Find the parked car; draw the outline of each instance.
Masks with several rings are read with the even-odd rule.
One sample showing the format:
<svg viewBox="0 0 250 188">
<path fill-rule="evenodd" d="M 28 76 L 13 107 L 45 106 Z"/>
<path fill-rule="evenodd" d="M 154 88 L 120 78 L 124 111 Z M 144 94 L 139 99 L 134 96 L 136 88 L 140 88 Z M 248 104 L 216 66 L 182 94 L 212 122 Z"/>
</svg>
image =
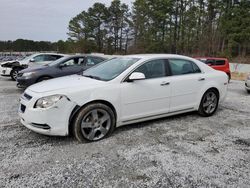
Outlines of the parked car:
<svg viewBox="0 0 250 188">
<path fill-rule="evenodd" d="M 37 66 L 25 69 L 19 72 L 17 76 L 17 87 L 23 88 L 42 81 L 58 77 L 75 74 L 82 72 L 87 69 L 107 59 L 104 59 L 106 58 L 96 56 L 86 55 L 76 55 L 74 56 L 69 56 L 62 58 L 58 59 L 58 60 L 48 64 L 40 66 Z"/>
<path fill-rule="evenodd" d="M 197 59 L 201 61 L 215 69 L 221 71 L 225 72 L 228 76 L 228 80 L 232 79 L 231 78 L 231 74 L 229 60 L 227 58 L 223 58 L 207 57 L 195 57 L 195 59 Z"/>
<path fill-rule="evenodd" d="M 54 61 L 61 58 L 61 57 L 66 56 L 62 54 L 50 53 L 40 53 L 38 54 L 34 54 L 25 58 L 21 60 L 8 61 L 6 62 L 1 63 L 0 70 L 1 75 L 4 76 L 9 76 L 13 79 L 11 80 L 16 80 L 18 72 L 28 67 L 29 66 L 39 65 L 46 64 L 50 62 Z"/>
<path fill-rule="evenodd" d="M 246 79 L 245 83 L 245 87 L 248 93 L 250 94 L 250 74 L 249 74 Z"/>
<path fill-rule="evenodd" d="M 197 111 L 202 116 L 211 116 L 216 112 L 219 102 L 222 102 L 226 95 L 228 82 L 227 75 L 223 72 L 215 70 L 199 61 L 188 57 L 176 55 L 151 55 L 133 55 L 115 58 L 106 61 L 83 72 L 82 74 L 63 77 L 50 80 L 33 85 L 26 89 L 20 100 L 19 114 L 21 118 L 21 123 L 28 128 L 38 133 L 49 135 L 57 135 L 64 136 L 73 133 L 78 141 L 97 141 L 111 134 L 115 128 L 124 125 L 168 116 L 193 111 Z"/>
</svg>

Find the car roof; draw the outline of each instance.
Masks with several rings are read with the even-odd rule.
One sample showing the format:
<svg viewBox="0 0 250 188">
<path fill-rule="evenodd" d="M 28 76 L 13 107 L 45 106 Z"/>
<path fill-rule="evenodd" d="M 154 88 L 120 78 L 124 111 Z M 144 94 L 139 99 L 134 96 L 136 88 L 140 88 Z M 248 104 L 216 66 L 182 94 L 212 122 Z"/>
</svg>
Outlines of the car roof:
<svg viewBox="0 0 250 188">
<path fill-rule="evenodd" d="M 45 52 L 47 53 L 36 53 L 32 54 L 32 56 L 37 55 L 55 55 L 66 56 L 70 56 L 67 54 L 63 54 L 57 53 L 47 52 L 49 53 Z"/>
<path fill-rule="evenodd" d="M 213 57 L 193 57 L 196 59 L 208 59 L 221 60 L 229 60 L 227 58 L 223 58 Z"/>
<path fill-rule="evenodd" d="M 147 60 L 147 59 L 162 58 L 178 58 L 191 59 L 193 58 L 189 58 L 191 57 L 175 54 L 136 54 L 132 55 L 126 55 L 122 57 L 126 57 L 137 58 Z"/>
</svg>

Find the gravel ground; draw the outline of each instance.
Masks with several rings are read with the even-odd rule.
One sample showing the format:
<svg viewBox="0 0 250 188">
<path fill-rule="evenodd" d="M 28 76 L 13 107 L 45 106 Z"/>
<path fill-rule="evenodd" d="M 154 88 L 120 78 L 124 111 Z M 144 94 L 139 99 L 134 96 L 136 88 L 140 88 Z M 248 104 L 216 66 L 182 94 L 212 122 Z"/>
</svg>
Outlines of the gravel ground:
<svg viewBox="0 0 250 188">
<path fill-rule="evenodd" d="M 232 81 L 229 86 L 228 96 L 225 102 L 219 107 L 218 111 L 213 117 L 205 118 L 200 117 L 195 113 L 191 113 L 153 121 L 126 126 L 117 129 L 111 137 L 95 143 L 80 144 L 70 137 L 48 137 L 31 132 L 20 124 L 17 115 L 18 99 L 22 91 L 15 88 L 15 83 L 6 78 L 0 77 L 0 187 L 128 187 L 249 187 L 250 183 L 250 96 L 245 91 L 243 82 Z"/>
</svg>

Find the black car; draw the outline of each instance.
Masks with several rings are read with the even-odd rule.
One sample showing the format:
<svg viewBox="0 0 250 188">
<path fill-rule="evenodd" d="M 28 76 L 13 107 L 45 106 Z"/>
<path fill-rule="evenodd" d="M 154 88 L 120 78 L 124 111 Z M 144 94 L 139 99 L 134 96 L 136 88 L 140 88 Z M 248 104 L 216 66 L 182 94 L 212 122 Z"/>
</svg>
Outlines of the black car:
<svg viewBox="0 0 250 188">
<path fill-rule="evenodd" d="M 87 69 L 107 59 L 104 59 L 106 58 L 90 55 L 76 55 L 72 56 L 67 56 L 57 60 L 53 62 L 42 66 L 38 66 L 30 68 L 25 69 L 19 72 L 17 78 L 17 87 L 22 88 L 24 88 L 36 83 L 46 80 L 58 77 L 64 76 L 81 73 L 82 72 Z"/>
</svg>

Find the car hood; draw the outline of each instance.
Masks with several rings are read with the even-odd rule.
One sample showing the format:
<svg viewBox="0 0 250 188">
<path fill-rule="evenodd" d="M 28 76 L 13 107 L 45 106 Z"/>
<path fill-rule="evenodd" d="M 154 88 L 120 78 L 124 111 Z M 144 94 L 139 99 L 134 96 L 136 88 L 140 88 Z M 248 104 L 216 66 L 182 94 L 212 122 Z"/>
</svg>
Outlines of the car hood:
<svg viewBox="0 0 250 188">
<path fill-rule="evenodd" d="M 70 92 L 74 88 L 81 89 L 93 87 L 97 87 L 106 83 L 106 82 L 89 78 L 79 75 L 70 75 L 72 76 L 67 76 L 53 79 L 38 83 L 33 85 L 28 88 L 28 90 L 32 90 L 30 91 L 38 93 L 51 92 L 55 92 L 55 94 L 61 94 Z"/>
<path fill-rule="evenodd" d="M 9 63 L 13 63 L 17 61 L 12 60 L 14 61 L 9 61 L 1 62 L 0 65 L 3 65 Z"/>
<path fill-rule="evenodd" d="M 34 72 L 47 68 L 49 66 L 43 65 L 37 65 L 35 66 L 29 67 L 19 72 L 21 73 Z"/>
</svg>

